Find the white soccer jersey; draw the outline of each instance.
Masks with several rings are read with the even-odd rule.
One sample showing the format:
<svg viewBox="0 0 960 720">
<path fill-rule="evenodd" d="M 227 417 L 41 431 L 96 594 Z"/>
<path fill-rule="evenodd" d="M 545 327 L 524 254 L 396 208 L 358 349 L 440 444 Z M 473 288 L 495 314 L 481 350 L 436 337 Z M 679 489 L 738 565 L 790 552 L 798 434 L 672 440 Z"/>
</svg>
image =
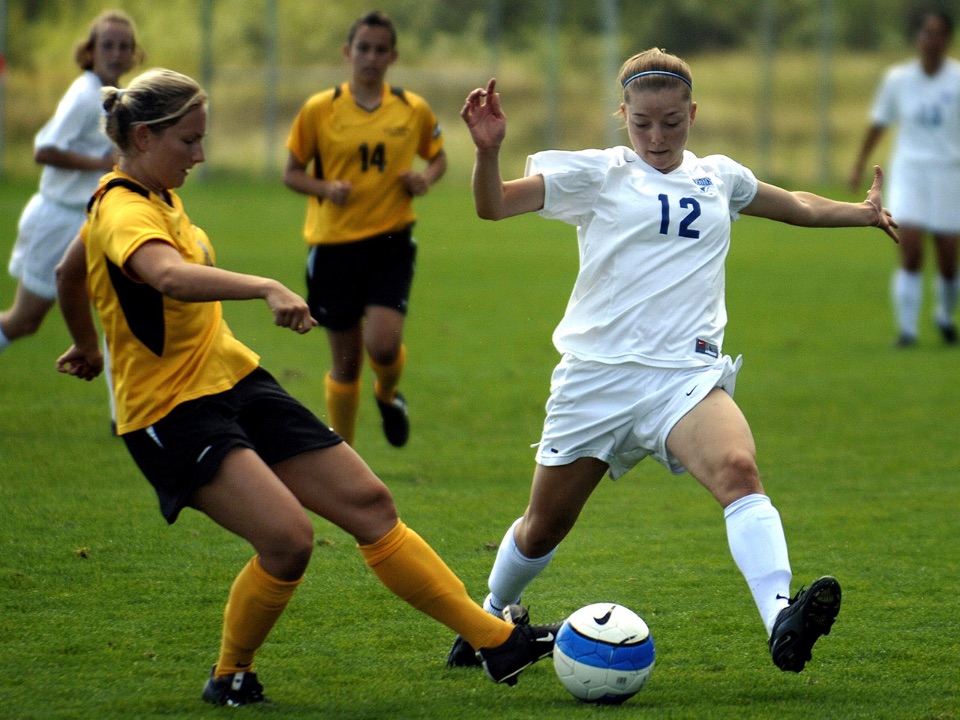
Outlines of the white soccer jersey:
<svg viewBox="0 0 960 720">
<path fill-rule="evenodd" d="M 879 87 L 871 112 L 871 123 L 885 127 L 896 123 L 899 127 L 894 145 L 891 165 L 904 161 L 924 163 L 949 164 L 960 163 L 960 61 L 948 57 L 934 76 L 927 76 L 918 58 L 894 66 L 887 70 Z"/>
<path fill-rule="evenodd" d="M 98 76 L 90 71 L 86 71 L 74 81 L 61 100 L 54 115 L 38 133 L 34 143 L 34 148 L 51 147 L 64 151 L 71 151 L 93 157 L 103 157 L 111 151 L 112 143 L 102 129 L 102 107 L 101 92 L 102 84 Z M 47 199 L 70 206 L 84 207 L 98 186 L 99 179 L 105 172 L 101 170 L 82 171 L 65 169 L 45 165 L 41 175 L 39 191 Z"/>
<path fill-rule="evenodd" d="M 558 350 L 583 359 L 608 363 L 637 362 L 656 367 L 692 367 L 712 364 L 721 352 L 726 319 L 724 262 L 729 248 L 731 222 L 755 196 L 758 182 L 752 172 L 725 156 L 715 155 L 701 159 L 687 150 L 681 166 L 666 175 L 647 165 L 631 148 L 617 147 L 604 150 L 538 152 L 528 158 L 525 175 L 543 174 L 545 183 L 545 203 L 539 214 L 577 226 L 581 267 L 564 315 L 552 338 Z"/>
</svg>

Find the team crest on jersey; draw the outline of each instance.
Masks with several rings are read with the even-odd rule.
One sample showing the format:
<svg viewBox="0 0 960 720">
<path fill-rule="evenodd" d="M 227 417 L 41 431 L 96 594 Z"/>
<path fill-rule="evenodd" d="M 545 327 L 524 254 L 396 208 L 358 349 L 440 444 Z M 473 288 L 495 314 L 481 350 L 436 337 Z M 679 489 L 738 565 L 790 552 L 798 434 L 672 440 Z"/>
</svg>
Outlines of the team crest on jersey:
<svg viewBox="0 0 960 720">
<path fill-rule="evenodd" d="M 694 184 L 698 186 L 703 194 L 715 185 L 709 177 L 703 177 L 701 178 L 693 178 Z"/>
</svg>

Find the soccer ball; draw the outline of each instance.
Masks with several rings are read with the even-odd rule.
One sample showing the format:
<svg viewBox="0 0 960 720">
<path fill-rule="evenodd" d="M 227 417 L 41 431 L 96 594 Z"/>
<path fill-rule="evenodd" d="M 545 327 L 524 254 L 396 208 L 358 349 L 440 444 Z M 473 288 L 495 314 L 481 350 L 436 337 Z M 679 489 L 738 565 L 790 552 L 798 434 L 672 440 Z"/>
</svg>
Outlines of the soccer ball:
<svg viewBox="0 0 960 720">
<path fill-rule="evenodd" d="M 554 668 L 563 685 L 573 695 L 586 703 L 621 704 L 638 692 L 646 683 L 654 666 L 655 652 L 653 639 L 644 620 L 628 608 L 614 603 L 596 603 L 580 608 L 566 619 L 557 633 L 553 655 Z"/>
</svg>

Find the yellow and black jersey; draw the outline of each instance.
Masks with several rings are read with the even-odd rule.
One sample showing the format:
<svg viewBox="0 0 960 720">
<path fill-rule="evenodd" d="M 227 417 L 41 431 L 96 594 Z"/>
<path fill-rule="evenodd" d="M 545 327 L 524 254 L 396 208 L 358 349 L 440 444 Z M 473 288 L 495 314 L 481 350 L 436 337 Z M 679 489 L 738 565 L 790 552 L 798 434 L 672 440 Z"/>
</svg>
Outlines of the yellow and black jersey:
<svg viewBox="0 0 960 720">
<path fill-rule="evenodd" d="M 259 357 L 236 339 L 224 321 L 220 302 L 183 302 L 166 297 L 131 274 L 125 267 L 130 256 L 147 241 L 163 241 L 175 247 L 187 262 L 214 266 L 216 256 L 205 232 L 191 223 L 178 196 L 171 191 L 167 199 L 155 195 L 121 172 L 106 173 L 88 207 L 88 219 L 80 233 L 86 249 L 87 289 L 98 312 L 109 348 L 117 414 L 117 432 L 121 434 L 150 426 L 182 402 L 228 390 L 259 365 Z"/>
<path fill-rule="evenodd" d="M 352 184 L 351 196 L 343 207 L 313 197 L 309 199 L 303 235 L 309 244 L 326 244 L 350 242 L 409 227 L 415 220 L 411 197 L 399 179 L 400 174 L 411 169 L 415 155 L 429 161 L 443 150 L 442 136 L 436 117 L 426 102 L 416 94 L 385 85 L 381 105 L 372 112 L 360 107 L 353 98 L 347 82 L 335 88 L 319 93 L 308 99 L 294 121 L 287 143 L 288 150 L 305 166 L 313 165 L 314 176 L 322 179 L 347 181 Z"/>
</svg>

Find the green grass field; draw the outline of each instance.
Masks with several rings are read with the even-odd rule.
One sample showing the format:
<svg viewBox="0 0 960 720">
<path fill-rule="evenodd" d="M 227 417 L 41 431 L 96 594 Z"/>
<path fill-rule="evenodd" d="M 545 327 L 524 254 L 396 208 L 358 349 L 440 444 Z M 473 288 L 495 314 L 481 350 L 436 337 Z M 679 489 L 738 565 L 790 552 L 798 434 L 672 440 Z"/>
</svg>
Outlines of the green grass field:
<svg viewBox="0 0 960 720">
<path fill-rule="evenodd" d="M 758 614 L 728 552 L 720 509 L 689 476 L 674 477 L 649 460 L 619 481 L 603 483 L 557 557 L 525 597 L 535 620 L 552 621 L 591 601 L 620 601 L 647 619 L 657 643 L 657 665 L 646 689 L 619 709 L 582 706 L 563 690 L 547 661 L 527 671 L 516 688 L 496 686 L 476 672 L 443 668 L 452 633 L 402 604 L 378 585 L 346 534 L 317 518 L 317 546 L 307 578 L 259 656 L 257 669 L 274 705 L 237 711 L 247 717 L 370 720 L 389 718 L 524 720 L 538 718 L 953 720 L 960 717 L 957 518 L 960 514 L 960 455 L 957 441 L 960 349 L 944 348 L 928 323 L 916 350 L 896 352 L 886 290 L 896 251 L 879 231 L 801 231 L 747 218 L 736 224 L 728 269 L 729 324 L 725 352 L 746 356 L 736 396 L 754 428 L 764 482 L 785 520 L 796 586 L 829 572 L 843 582 L 844 605 L 833 633 L 818 644 L 813 662 L 799 675 L 781 673 L 772 666 Z M 160 517 L 152 491 L 109 428 L 104 382 L 85 384 L 54 372 L 54 359 L 69 344 L 61 318 L 53 313 L 37 336 L 16 344 L 0 357 L 0 618 L 0 717 L 23 719 L 215 718 L 231 712 L 203 705 L 198 696 L 218 646 L 222 608 L 231 580 L 251 553 L 246 544 L 190 510 L 171 528 Z M 420 253 L 408 327 L 409 365 L 403 388 L 411 404 L 413 435 L 407 448 L 395 451 L 380 435 L 368 372 L 356 447 L 392 489 L 404 520 L 432 543 L 480 600 L 496 544 L 525 503 L 555 353 L 549 338 L 577 272 L 574 230 L 533 216 L 489 225 L 476 219 L 465 186 L 451 182 L 418 201 Z M 213 180 L 183 190 L 192 218 L 213 237 L 221 267 L 273 275 L 302 290 L 301 200 L 279 185 Z M 227 321 L 291 392 L 320 414 L 327 345 L 320 331 L 303 338 L 274 327 L 264 304 L 227 303 Z M 0 183 L 0 254 L 6 263 L 20 211 L 34 185 Z M 5 272 L 0 276 L 0 307 L 9 304 L 15 286 Z"/>
</svg>

